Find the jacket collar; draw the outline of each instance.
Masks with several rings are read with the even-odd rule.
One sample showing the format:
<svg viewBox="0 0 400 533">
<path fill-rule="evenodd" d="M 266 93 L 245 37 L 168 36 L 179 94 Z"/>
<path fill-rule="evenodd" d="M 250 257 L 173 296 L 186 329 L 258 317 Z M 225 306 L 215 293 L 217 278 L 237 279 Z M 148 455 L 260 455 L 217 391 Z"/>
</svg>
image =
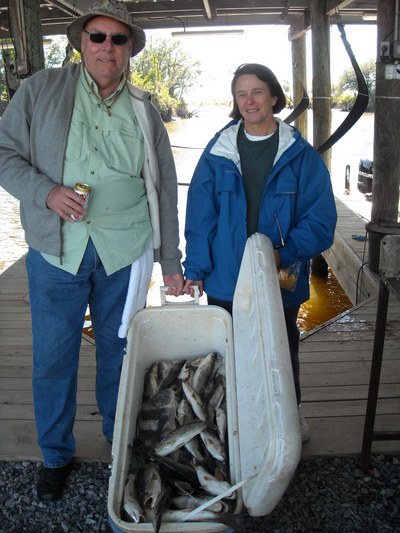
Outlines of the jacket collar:
<svg viewBox="0 0 400 533">
<path fill-rule="evenodd" d="M 226 127 L 217 134 L 215 142 L 210 150 L 211 155 L 224 157 L 231 161 L 240 168 L 240 160 L 237 145 L 237 137 L 240 126 L 244 120 L 240 119 L 239 121 L 235 121 L 228 123 Z M 279 118 L 275 117 L 279 130 L 279 143 L 275 161 L 276 162 L 287 149 L 296 142 L 300 135 L 299 131 L 294 127 L 287 124 Z"/>
</svg>

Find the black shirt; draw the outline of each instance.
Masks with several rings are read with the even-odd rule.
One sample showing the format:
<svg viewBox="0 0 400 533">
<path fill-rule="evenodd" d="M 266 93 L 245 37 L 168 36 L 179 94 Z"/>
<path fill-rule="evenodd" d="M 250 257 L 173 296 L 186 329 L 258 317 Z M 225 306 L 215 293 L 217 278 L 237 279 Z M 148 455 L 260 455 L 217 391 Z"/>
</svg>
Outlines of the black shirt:
<svg viewBox="0 0 400 533">
<path fill-rule="evenodd" d="M 237 140 L 245 191 L 247 206 L 247 235 L 249 236 L 258 231 L 258 225 L 260 204 L 267 178 L 271 169 L 277 152 L 279 140 L 279 127 L 269 138 L 258 141 L 253 141 L 248 139 L 244 131 L 244 124 L 240 125 Z"/>
</svg>

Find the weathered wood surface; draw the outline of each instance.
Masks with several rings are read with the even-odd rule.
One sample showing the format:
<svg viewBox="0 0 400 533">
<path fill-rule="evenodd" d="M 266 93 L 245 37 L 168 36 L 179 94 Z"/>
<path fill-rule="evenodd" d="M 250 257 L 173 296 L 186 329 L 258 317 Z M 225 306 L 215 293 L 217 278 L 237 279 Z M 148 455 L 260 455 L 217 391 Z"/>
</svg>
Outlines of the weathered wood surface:
<svg viewBox="0 0 400 533">
<path fill-rule="evenodd" d="M 376 297 L 374 296 L 302 337 L 300 345 L 301 375 L 303 398 L 303 410 L 311 426 L 311 440 L 303 446 L 303 457 L 318 456 L 360 454 L 376 316 Z M 31 351 L 31 324 L 24 256 L 0 276 L 0 460 L 24 460 L 41 461 L 41 454 L 37 445 L 32 402 L 31 379 L 32 366 Z M 75 427 L 77 446 L 76 456 L 78 460 L 110 462 L 111 447 L 101 433 L 101 421 L 94 395 L 95 365 L 94 345 L 90 337 L 82 336 L 78 389 L 78 409 Z M 379 400 L 377 410 L 376 429 L 400 429 L 400 305 L 391 297 L 390 304 Z M 351 234 L 361 232 L 366 223 L 337 200 L 339 216 L 338 231 L 361 263 L 364 243 L 351 238 Z M 400 453 L 400 442 L 373 442 L 372 450 Z"/>
<path fill-rule="evenodd" d="M 303 457 L 321 455 L 321 450 L 328 456 L 334 450 L 334 455 L 351 454 L 360 454 L 361 448 L 368 392 L 376 316 L 376 296 L 303 336 L 300 345 L 302 400 L 302 407 L 311 429 L 311 440 L 303 445 Z M 375 428 L 383 431 L 400 430 L 400 302 L 395 298 L 391 298 L 388 315 Z M 400 441 L 373 441 L 372 452 L 400 453 Z"/>
</svg>

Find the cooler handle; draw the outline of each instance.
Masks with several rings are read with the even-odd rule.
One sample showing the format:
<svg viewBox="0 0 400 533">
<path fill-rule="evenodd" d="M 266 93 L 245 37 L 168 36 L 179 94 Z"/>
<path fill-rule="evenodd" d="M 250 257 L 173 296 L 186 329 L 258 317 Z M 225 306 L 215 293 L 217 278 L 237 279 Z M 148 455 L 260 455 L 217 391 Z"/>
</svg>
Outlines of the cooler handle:
<svg viewBox="0 0 400 533">
<path fill-rule="evenodd" d="M 167 301 L 166 297 L 166 293 L 169 287 L 167 286 L 161 286 L 160 288 L 161 306 L 172 305 L 183 305 L 181 304 L 188 305 L 199 305 L 199 288 L 196 284 L 191 287 L 194 291 L 194 299 L 189 301 Z"/>
</svg>

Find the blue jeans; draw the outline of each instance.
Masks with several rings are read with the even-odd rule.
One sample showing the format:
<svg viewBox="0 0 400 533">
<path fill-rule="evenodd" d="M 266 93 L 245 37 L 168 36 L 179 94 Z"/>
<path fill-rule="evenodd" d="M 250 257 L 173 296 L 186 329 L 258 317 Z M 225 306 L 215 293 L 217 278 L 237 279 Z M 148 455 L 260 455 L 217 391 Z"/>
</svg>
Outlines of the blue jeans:
<svg viewBox="0 0 400 533">
<path fill-rule="evenodd" d="M 300 332 L 297 325 L 297 318 L 300 306 L 284 309 L 284 314 L 287 333 L 293 373 L 296 395 L 298 405 L 300 405 L 301 399 L 300 376 L 299 351 L 299 346 Z M 233 302 L 222 300 L 207 295 L 208 305 L 216 305 L 222 307 L 232 315 Z"/>
<path fill-rule="evenodd" d="M 89 240 L 81 265 L 75 276 L 47 262 L 38 251 L 30 248 L 26 259 L 32 320 L 33 354 L 33 376 L 32 381 L 35 417 L 39 443 L 43 456 L 44 466 L 51 468 L 65 466 L 75 454 L 75 442 L 73 430 L 77 404 L 77 379 L 82 331 L 87 307 L 89 303 L 96 346 L 96 400 L 103 419 L 102 430 L 107 439 L 112 440 L 121 369 L 126 345 L 126 339 L 119 339 L 118 333 L 127 292 L 131 267 L 126 267 L 111 275 L 107 275 L 91 240 Z"/>
</svg>

